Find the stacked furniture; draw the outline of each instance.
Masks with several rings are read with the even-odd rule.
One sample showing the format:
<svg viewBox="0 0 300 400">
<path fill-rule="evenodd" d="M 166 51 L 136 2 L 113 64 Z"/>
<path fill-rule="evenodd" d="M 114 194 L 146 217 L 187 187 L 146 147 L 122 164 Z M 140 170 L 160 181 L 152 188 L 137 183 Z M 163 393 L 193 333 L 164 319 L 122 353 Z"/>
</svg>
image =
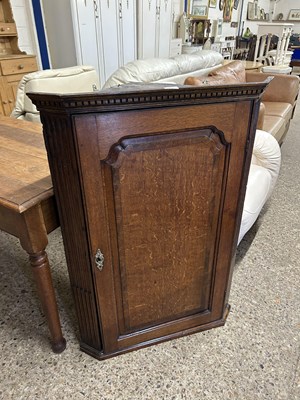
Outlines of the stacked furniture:
<svg viewBox="0 0 300 400">
<path fill-rule="evenodd" d="M 19 82 L 25 74 L 35 71 L 38 69 L 35 55 L 28 55 L 20 50 L 18 46 L 18 38 L 16 26 L 13 16 L 11 5 L 9 0 L 0 0 L 0 114 L 9 116 L 14 108 L 16 99 L 16 93 Z"/>
</svg>

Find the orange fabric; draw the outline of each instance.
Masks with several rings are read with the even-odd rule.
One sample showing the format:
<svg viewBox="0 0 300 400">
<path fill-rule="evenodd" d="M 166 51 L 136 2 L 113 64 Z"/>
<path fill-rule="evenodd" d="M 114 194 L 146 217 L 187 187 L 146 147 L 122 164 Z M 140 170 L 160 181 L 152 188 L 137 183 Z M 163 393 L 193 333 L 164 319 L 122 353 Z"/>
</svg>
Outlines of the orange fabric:
<svg viewBox="0 0 300 400">
<path fill-rule="evenodd" d="M 243 83 L 247 82 L 246 81 L 246 77 L 245 68 L 242 62 L 237 60 L 236 60 L 225 65 L 210 72 L 208 76 L 212 76 L 222 78 L 227 82 L 229 79 L 230 83 L 236 82 Z"/>
<path fill-rule="evenodd" d="M 208 76 L 193 77 L 189 77 L 185 79 L 184 84 L 187 85 L 204 86 L 211 85 L 224 84 L 228 84 L 245 83 L 246 80 L 245 69 L 241 61 L 234 61 L 210 72 Z"/>
</svg>

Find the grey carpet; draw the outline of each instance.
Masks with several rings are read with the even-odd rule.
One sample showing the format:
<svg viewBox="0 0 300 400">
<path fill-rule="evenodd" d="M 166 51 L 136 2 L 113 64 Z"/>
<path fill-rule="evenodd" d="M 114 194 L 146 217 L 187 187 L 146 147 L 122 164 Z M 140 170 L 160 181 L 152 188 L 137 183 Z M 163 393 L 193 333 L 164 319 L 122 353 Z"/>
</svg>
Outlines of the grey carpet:
<svg viewBox="0 0 300 400">
<path fill-rule="evenodd" d="M 279 400 L 300 400 L 299 337 L 300 324 L 299 317 L 300 303 L 299 299 L 300 217 L 300 166 L 300 103 L 298 108 L 285 143 L 282 147 L 282 166 L 280 176 L 273 195 L 264 208 L 259 220 L 243 240 L 238 249 L 230 299 L 231 311 L 225 326 L 143 349 L 104 361 L 97 361 L 79 350 L 77 324 L 70 291 L 60 231 L 53 232 L 49 237 L 48 251 L 64 334 L 67 340 L 67 349 L 60 355 L 53 354 L 49 347 L 47 326 L 40 308 L 26 255 L 16 239 L 2 232 L 0 234 L 0 399 L 88 399 L 141 400 L 202 399 L 225 400 L 229 399 L 246 400 L 262 399 Z"/>
</svg>

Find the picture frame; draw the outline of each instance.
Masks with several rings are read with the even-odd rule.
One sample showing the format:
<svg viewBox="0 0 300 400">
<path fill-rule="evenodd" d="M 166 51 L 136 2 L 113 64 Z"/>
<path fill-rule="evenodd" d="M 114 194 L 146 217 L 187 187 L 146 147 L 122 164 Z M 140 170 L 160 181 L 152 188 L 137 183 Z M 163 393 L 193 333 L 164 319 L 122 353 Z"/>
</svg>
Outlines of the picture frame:
<svg viewBox="0 0 300 400">
<path fill-rule="evenodd" d="M 249 2 L 247 6 L 247 19 L 250 20 L 257 20 L 258 18 L 258 9 L 257 2 L 253 1 L 255 2 Z"/>
<path fill-rule="evenodd" d="M 206 18 L 208 14 L 208 10 L 209 0 L 188 0 L 187 7 L 188 15 L 193 17 Z M 218 1 L 216 0 L 211 0 L 212 1 Z"/>
<path fill-rule="evenodd" d="M 223 21 L 226 22 L 231 22 L 232 12 L 233 8 L 234 0 L 225 0 L 224 2 L 223 17 Z"/>
<path fill-rule="evenodd" d="M 192 9 L 192 15 L 195 16 L 200 16 L 202 17 L 207 16 L 208 12 L 207 14 L 207 6 L 194 6 Z"/>
<path fill-rule="evenodd" d="M 300 9 L 291 9 L 289 13 L 288 20 L 295 21 L 300 21 Z"/>
<path fill-rule="evenodd" d="M 233 8 L 236 10 L 238 9 L 239 1 L 240 0 L 234 0 Z"/>
</svg>

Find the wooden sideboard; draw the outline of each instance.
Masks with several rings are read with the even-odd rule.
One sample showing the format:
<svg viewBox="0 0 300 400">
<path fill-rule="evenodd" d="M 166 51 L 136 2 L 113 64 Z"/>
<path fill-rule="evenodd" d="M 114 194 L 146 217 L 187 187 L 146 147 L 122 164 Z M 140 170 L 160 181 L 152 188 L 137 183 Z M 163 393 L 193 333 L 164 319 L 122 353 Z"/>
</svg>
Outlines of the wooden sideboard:
<svg viewBox="0 0 300 400">
<path fill-rule="evenodd" d="M 235 86 L 166 88 L 162 85 L 137 86 L 81 95 L 28 94 L 40 112 L 44 127 L 44 136 L 64 240 L 69 273 L 79 324 L 81 349 L 95 357 L 101 359 L 191 333 L 223 325 L 229 309 L 228 300 L 233 265 L 259 108 L 260 97 L 268 82 L 243 84 Z"/>
<path fill-rule="evenodd" d="M 35 55 L 28 55 L 20 50 L 18 46 L 18 38 L 16 26 L 13 17 L 11 5 L 9 0 L 0 0 L 0 115 L 4 115 L 9 116 L 15 106 L 17 87 L 24 74 L 36 71 L 38 68 Z"/>
</svg>

